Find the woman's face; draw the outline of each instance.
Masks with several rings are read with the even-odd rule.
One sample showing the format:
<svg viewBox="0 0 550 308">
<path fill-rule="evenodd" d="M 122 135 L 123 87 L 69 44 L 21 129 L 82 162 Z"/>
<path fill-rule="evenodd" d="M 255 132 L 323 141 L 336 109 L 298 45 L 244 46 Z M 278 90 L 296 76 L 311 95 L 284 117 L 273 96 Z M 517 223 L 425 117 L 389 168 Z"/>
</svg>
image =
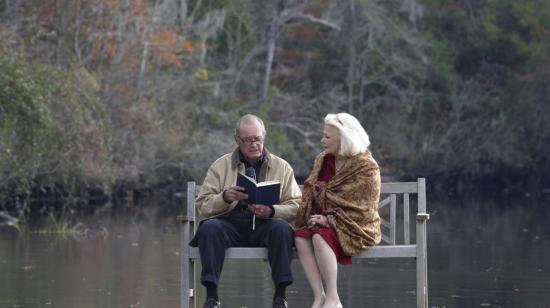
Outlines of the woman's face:
<svg viewBox="0 0 550 308">
<path fill-rule="evenodd" d="M 324 128 L 323 137 L 321 141 L 323 143 L 324 149 L 328 154 L 337 155 L 339 155 L 338 154 L 340 150 L 340 137 L 337 128 L 331 125 L 325 125 Z"/>
</svg>

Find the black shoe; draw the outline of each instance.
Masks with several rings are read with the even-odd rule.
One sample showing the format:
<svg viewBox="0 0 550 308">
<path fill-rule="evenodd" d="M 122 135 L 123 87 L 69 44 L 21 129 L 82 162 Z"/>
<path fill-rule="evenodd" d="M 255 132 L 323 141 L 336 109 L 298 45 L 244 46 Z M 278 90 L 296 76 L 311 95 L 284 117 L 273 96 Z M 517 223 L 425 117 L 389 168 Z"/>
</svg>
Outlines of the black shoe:
<svg viewBox="0 0 550 308">
<path fill-rule="evenodd" d="M 273 301 L 273 308 L 288 308 L 288 304 L 286 300 L 287 299 L 285 299 L 281 297 L 275 297 Z"/>
<path fill-rule="evenodd" d="M 221 303 L 213 298 L 207 298 L 204 304 L 203 308 L 221 308 Z"/>
</svg>

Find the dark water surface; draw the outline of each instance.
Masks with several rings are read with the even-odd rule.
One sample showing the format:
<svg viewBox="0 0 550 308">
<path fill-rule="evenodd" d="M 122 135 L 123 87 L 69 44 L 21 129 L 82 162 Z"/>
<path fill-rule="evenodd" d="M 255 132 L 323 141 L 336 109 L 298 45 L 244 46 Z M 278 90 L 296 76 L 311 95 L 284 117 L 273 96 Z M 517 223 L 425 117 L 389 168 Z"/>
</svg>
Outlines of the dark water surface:
<svg viewBox="0 0 550 308">
<path fill-rule="evenodd" d="M 20 232 L 11 227 L 0 227 L 0 308 L 26 307 L 69 308 L 111 308 L 134 307 L 179 308 L 179 231 L 174 218 L 170 217 L 133 221 L 129 219 L 105 222 L 104 227 L 109 232 L 101 231 L 99 222 L 86 223 L 100 231 L 82 238 L 31 232 L 22 227 Z M 429 307 L 550 307 L 550 229 L 548 205 L 526 199 L 515 202 L 476 201 L 472 200 L 457 202 L 427 202 L 431 218 L 428 225 Z M 353 266 L 339 267 L 339 290 L 344 307 L 415 307 L 415 260 L 394 259 L 390 260 L 356 260 Z M 219 292 L 225 308 L 270 307 L 273 290 L 267 263 L 260 261 L 228 261 L 225 267 Z M 291 307 L 306 308 L 311 302 L 311 293 L 299 264 L 296 260 L 293 265 L 296 282 L 288 288 L 288 297 Z M 201 288 L 198 295 L 201 305 L 205 290 Z"/>
</svg>

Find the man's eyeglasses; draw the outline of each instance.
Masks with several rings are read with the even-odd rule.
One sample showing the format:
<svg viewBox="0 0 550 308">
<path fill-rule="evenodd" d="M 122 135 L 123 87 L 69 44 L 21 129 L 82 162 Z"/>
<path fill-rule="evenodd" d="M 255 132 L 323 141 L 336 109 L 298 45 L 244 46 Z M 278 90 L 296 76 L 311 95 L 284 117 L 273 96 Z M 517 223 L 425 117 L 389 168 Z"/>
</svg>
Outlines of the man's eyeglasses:
<svg viewBox="0 0 550 308">
<path fill-rule="evenodd" d="M 244 137 L 244 138 L 237 135 L 240 141 L 246 144 L 252 145 L 256 143 L 259 144 L 263 144 L 264 140 L 264 137 L 259 136 L 253 137 Z"/>
</svg>

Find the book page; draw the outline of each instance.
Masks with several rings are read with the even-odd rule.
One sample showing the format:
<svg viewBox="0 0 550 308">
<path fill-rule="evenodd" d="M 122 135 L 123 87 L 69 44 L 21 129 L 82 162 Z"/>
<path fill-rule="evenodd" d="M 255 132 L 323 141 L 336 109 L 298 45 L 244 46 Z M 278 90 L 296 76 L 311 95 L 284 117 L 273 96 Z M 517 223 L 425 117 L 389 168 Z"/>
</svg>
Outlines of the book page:
<svg viewBox="0 0 550 308">
<path fill-rule="evenodd" d="M 269 185 L 278 184 L 281 182 L 279 181 L 265 181 L 263 182 L 257 183 L 257 185 L 255 185 L 259 187 L 261 186 L 265 186 Z"/>
<path fill-rule="evenodd" d="M 238 173 L 238 175 L 243 177 L 247 179 L 252 183 L 256 184 L 256 181 L 252 178 L 244 174 L 240 173 Z"/>
</svg>

